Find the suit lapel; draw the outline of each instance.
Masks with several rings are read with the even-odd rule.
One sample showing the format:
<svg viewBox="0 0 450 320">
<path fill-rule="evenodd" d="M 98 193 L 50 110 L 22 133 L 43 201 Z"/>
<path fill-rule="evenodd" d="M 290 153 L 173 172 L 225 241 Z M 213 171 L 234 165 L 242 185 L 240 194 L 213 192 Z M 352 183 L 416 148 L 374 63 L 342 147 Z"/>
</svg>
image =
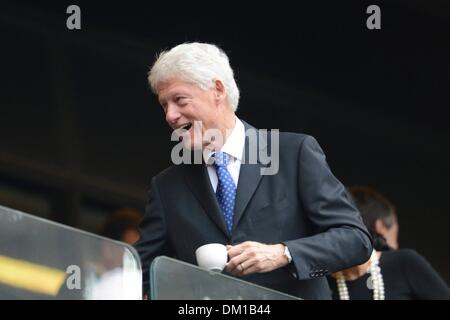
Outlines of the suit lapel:
<svg viewBox="0 0 450 320">
<path fill-rule="evenodd" d="M 206 166 L 203 162 L 203 164 L 193 164 L 185 165 L 185 170 L 183 170 L 187 184 L 204 209 L 206 213 L 225 235 L 229 238 L 231 237 L 227 230 L 224 219 L 215 194 L 210 182 Z M 270 164 L 261 164 L 258 154 L 257 163 L 248 163 L 251 158 L 249 156 L 249 139 L 246 134 L 245 141 L 244 154 L 243 161 L 240 168 L 235 207 L 233 223 L 233 230 L 235 229 L 243 215 L 247 206 L 258 186 L 262 177 L 261 170 Z M 257 151 L 266 152 L 267 142 L 270 142 L 270 135 L 268 135 L 268 141 L 259 140 L 258 130 L 243 121 L 246 130 L 255 130 L 258 143 Z"/>
<path fill-rule="evenodd" d="M 248 154 L 251 148 L 249 146 L 249 139 L 247 134 L 245 138 L 245 143 L 243 161 L 240 168 L 236 199 L 233 223 L 233 230 L 237 226 L 244 213 L 246 208 L 258 186 L 262 177 L 261 170 L 268 165 L 261 164 L 258 154 L 257 163 L 248 163 L 251 158 Z M 266 152 L 267 144 L 264 140 L 259 140 L 258 130 L 243 121 L 246 130 L 255 130 L 257 134 L 256 136 L 258 143 L 257 151 Z"/>
<path fill-rule="evenodd" d="M 211 185 L 205 164 L 192 164 L 185 166 L 186 170 L 184 170 L 185 174 L 186 182 L 197 199 L 200 202 L 206 213 L 219 228 L 227 237 L 230 237 L 225 224 L 224 218 L 218 203 L 213 189 Z"/>
<path fill-rule="evenodd" d="M 261 179 L 260 169 L 263 165 L 259 164 L 241 164 L 239 179 L 236 198 L 235 209 L 233 223 L 233 229 L 237 226 L 243 214 L 246 207 L 253 195 Z"/>
</svg>

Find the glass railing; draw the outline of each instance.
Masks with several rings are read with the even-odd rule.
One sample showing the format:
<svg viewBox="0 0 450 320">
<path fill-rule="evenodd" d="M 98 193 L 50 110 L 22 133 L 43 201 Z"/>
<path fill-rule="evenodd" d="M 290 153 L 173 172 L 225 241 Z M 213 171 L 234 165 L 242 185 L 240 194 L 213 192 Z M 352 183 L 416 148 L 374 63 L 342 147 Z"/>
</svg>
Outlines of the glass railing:
<svg viewBox="0 0 450 320">
<path fill-rule="evenodd" d="M 142 299 L 142 277 L 140 260 L 134 248 L 124 243 L 115 241 L 57 223 L 4 207 L 0 205 L 0 299 L 78 299 L 82 300 L 111 299 Z"/>
<path fill-rule="evenodd" d="M 197 266 L 163 256 L 155 258 L 150 269 L 150 298 L 154 300 L 299 300 L 299 298 L 241 280 L 221 273 L 204 270 Z"/>
</svg>

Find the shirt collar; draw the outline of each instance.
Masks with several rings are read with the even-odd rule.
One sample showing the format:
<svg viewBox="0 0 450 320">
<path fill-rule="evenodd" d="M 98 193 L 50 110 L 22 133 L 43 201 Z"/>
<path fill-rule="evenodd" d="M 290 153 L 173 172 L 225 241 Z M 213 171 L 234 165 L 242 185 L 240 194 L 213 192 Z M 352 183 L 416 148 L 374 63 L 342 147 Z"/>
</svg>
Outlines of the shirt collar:
<svg viewBox="0 0 450 320">
<path fill-rule="evenodd" d="M 236 159 L 242 162 L 242 157 L 245 144 L 245 128 L 243 122 L 239 118 L 235 117 L 236 121 L 235 120 L 235 125 L 230 135 L 223 146 L 219 151 L 224 152 Z M 204 150 L 207 151 L 203 153 L 203 157 L 206 164 L 212 164 L 211 156 L 213 155 L 214 151 L 208 150 Z"/>
</svg>

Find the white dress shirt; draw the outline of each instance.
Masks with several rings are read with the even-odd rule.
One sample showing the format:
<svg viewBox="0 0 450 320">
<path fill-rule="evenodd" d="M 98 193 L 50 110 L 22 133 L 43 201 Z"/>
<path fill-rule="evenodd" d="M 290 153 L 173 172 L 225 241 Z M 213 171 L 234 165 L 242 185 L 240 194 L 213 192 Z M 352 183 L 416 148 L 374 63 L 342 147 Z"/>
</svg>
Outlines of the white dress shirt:
<svg viewBox="0 0 450 320">
<path fill-rule="evenodd" d="M 238 185 L 240 167 L 244 150 L 245 142 L 245 128 L 243 123 L 236 117 L 235 125 L 230 135 L 223 146 L 220 151 L 229 154 L 229 159 L 227 167 L 237 188 Z M 218 183 L 218 179 L 215 167 L 213 165 L 213 161 L 210 159 L 214 152 L 212 151 L 203 154 L 205 163 L 207 164 L 207 169 L 210 181 L 214 191 L 215 193 L 217 188 Z"/>
<path fill-rule="evenodd" d="M 227 167 L 237 188 L 238 185 L 239 175 L 245 144 L 245 128 L 243 123 L 236 117 L 235 125 L 230 135 L 223 146 L 220 151 L 229 154 L 229 161 Z M 213 161 L 211 158 L 214 152 L 212 151 L 202 153 L 204 160 L 207 165 L 207 169 L 210 181 L 215 193 L 216 191 L 218 183 L 218 179 L 215 167 L 213 165 Z M 284 254 L 288 260 L 289 265 L 291 263 L 292 259 L 289 249 L 285 244 L 285 249 Z M 297 275 L 295 272 L 288 270 L 296 279 Z"/>
</svg>

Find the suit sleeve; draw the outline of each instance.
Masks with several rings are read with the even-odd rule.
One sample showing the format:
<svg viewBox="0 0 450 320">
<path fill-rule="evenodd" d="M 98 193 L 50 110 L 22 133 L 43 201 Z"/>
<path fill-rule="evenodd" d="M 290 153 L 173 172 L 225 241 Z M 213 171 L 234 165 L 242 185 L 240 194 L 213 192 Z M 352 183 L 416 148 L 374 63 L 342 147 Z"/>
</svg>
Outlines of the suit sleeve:
<svg viewBox="0 0 450 320">
<path fill-rule="evenodd" d="M 152 262 L 157 256 L 162 255 L 170 256 L 170 250 L 166 238 L 166 224 L 163 206 L 160 197 L 155 177 L 152 181 L 144 217 L 140 225 L 140 240 L 134 245 L 139 255 L 141 260 L 143 276 L 143 292 L 148 293 L 150 282 L 149 277 L 150 267 Z"/>
<path fill-rule="evenodd" d="M 284 242 L 288 247 L 292 256 L 297 278 L 301 280 L 319 277 L 363 263 L 369 259 L 372 252 L 372 239 L 363 223 L 360 215 L 347 194 L 344 186 L 332 173 L 328 165 L 324 154 L 317 141 L 312 136 L 307 136 L 300 145 L 298 157 L 298 169 L 299 199 L 315 230 L 314 235 L 299 239 Z"/>
</svg>

